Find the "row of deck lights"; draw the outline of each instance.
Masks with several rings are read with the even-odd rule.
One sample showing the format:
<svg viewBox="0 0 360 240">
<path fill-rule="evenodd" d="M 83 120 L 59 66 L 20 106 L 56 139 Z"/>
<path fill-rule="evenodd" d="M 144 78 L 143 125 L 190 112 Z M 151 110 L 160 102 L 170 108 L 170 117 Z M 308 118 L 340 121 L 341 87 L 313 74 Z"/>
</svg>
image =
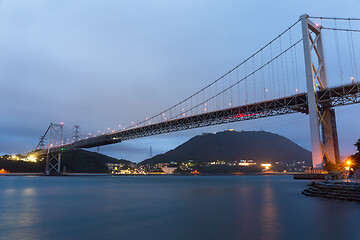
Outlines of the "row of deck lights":
<svg viewBox="0 0 360 240">
<path fill-rule="evenodd" d="M 100 135 L 105 135 L 106 133 L 104 132 L 101 133 L 100 129 L 99 131 L 98 129 L 97 134 L 92 134 L 90 131 L 89 136 L 86 137 L 87 140 L 90 137 L 95 137 Z M 205 107 L 203 108 L 204 112 L 207 112 L 208 110 L 208 105 L 206 102 L 204 105 Z M 146 116 L 145 121 L 149 124 L 153 123 Z M 115 133 L 115 130 L 110 130 L 110 128 L 106 128 L 109 132 L 108 133 Z M 162 117 L 163 115 L 166 122 L 168 119 L 165 114 L 166 113 L 162 113 Z M 353 82 L 351 83 L 355 83 L 355 79 L 354 77 L 350 77 L 350 80 Z M 264 89 L 265 93 L 270 91 L 269 90 L 269 89 Z M 296 88 L 294 92 L 298 92 L 300 90 Z M 181 115 L 186 117 L 186 113 L 182 113 Z M 131 127 L 138 127 L 138 124 L 136 124 Z M 183 108 L 180 110 L 183 112 L 186 110 Z M 70 139 L 67 139 L 66 143 L 69 143 Z M 232 102 L 231 103 L 230 101 L 229 106 L 232 106 Z M 131 124 L 134 124 L 134 121 L 131 121 Z M 127 129 L 126 128 L 122 128 L 123 131 Z M 120 123 L 119 125 L 118 124 L 119 128 L 121 127 Z M 72 143 L 76 141 L 74 140 L 73 140 Z M 64 141 L 61 142 L 64 143 Z M 49 146 L 52 147 L 52 146 L 53 145 Z M 46 145 L 45 147 L 47 147 Z M 144 123 L 145 125 L 145 122 Z"/>
</svg>

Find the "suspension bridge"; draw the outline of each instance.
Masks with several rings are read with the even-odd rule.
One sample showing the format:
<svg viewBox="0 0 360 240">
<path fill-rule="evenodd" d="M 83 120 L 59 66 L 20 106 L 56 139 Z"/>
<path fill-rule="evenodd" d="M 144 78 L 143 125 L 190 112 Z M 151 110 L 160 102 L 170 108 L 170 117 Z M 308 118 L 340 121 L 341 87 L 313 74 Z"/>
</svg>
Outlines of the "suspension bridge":
<svg viewBox="0 0 360 240">
<path fill-rule="evenodd" d="M 132 122 L 129 127 L 105 133 L 95 132 L 82 139 L 78 137 L 71 139 L 64 140 L 63 124 L 55 124 L 51 123 L 35 149 L 30 154 L 40 156 L 46 156 L 46 174 L 60 173 L 61 159 L 61 153 L 76 148 L 89 148 L 122 142 L 126 140 L 196 128 L 294 113 L 300 113 L 309 115 L 313 168 L 323 169 L 325 162 L 339 163 L 340 159 L 335 114 L 335 107 L 358 103 L 360 102 L 360 88 L 358 66 L 360 36 L 360 19 L 348 18 L 311 17 L 303 14 L 296 22 L 245 60 L 220 77 L 192 95 L 162 112 L 136 123 Z"/>
</svg>

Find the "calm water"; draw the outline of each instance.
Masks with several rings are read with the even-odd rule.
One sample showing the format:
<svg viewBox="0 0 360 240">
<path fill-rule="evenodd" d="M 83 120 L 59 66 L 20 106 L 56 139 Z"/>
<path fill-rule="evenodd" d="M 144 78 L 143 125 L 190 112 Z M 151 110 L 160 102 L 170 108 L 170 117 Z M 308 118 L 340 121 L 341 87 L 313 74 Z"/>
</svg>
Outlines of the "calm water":
<svg viewBox="0 0 360 240">
<path fill-rule="evenodd" d="M 204 239 L 244 239 L 255 240 L 259 239 L 310 240 L 335 239 L 339 240 L 360 239 L 360 203 L 356 203 L 307 197 L 300 194 L 308 181 L 294 181 L 291 176 L 193 176 L 189 177 L 167 176 L 117 177 L 102 176 L 104 177 L 0 177 L 0 239 L 44 240 L 53 239 Z"/>
</svg>

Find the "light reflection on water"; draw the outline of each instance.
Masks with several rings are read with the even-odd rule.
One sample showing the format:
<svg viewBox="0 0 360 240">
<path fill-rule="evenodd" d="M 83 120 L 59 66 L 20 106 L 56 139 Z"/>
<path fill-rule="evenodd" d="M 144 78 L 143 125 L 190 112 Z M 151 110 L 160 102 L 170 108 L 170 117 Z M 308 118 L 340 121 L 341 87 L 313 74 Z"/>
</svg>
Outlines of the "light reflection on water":
<svg viewBox="0 0 360 240">
<path fill-rule="evenodd" d="M 277 239 L 279 230 L 280 230 L 279 222 L 277 213 L 278 209 L 274 198 L 273 185 L 266 181 L 263 192 L 263 201 L 261 209 L 260 226 L 262 226 L 260 229 L 262 233 L 262 239 Z"/>
<path fill-rule="evenodd" d="M 149 176 L 142 177 L 0 177 L 0 239 L 21 239 L 28 240 L 57 239 L 201 239 L 249 239 L 253 240 L 312 239 L 360 239 L 360 204 L 356 203 L 306 197 L 300 194 L 308 181 L 294 181 L 291 176 L 215 176 L 193 177 Z"/>
</svg>

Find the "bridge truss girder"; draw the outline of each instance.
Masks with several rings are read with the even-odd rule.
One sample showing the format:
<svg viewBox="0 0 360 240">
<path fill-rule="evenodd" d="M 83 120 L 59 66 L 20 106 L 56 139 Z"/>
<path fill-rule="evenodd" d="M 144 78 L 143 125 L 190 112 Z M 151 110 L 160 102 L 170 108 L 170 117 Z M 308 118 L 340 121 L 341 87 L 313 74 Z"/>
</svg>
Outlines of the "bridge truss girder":
<svg viewBox="0 0 360 240">
<path fill-rule="evenodd" d="M 200 114 L 153 124 L 124 130 L 117 132 L 80 140 L 73 143 L 58 146 L 54 146 L 49 149 L 42 149 L 38 148 L 30 154 L 40 156 L 45 156 L 48 152 L 54 154 L 77 148 L 88 148 L 117 143 L 127 140 L 143 137 L 167 133 L 202 127 L 228 123 L 282 115 L 298 112 L 308 114 L 308 98 L 306 93 L 301 93 L 296 95 L 279 99 L 270 100 L 263 102 L 250 104 L 217 111 Z M 354 83 L 337 87 L 321 89 L 315 93 L 319 109 L 324 105 L 330 105 L 330 107 L 335 107 L 353 104 L 360 103 L 360 83 Z"/>
</svg>

